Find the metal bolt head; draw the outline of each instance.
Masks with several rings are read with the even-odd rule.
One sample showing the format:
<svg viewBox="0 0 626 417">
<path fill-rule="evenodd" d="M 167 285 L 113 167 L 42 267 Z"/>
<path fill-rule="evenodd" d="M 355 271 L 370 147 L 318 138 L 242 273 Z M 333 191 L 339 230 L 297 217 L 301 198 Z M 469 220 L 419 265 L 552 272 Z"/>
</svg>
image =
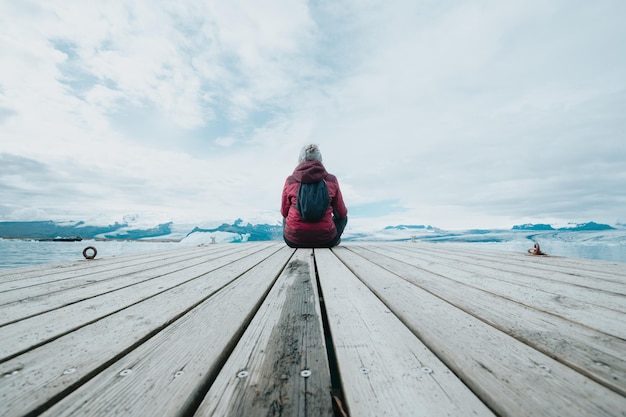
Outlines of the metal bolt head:
<svg viewBox="0 0 626 417">
<path fill-rule="evenodd" d="M 244 370 L 237 373 L 237 377 L 241 379 L 246 378 L 249 374 L 249 372 Z"/>
<path fill-rule="evenodd" d="M 312 374 L 310 370 L 305 369 L 300 372 L 300 375 L 305 378 L 308 378 Z"/>
<path fill-rule="evenodd" d="M 72 373 L 76 372 L 76 368 L 67 368 L 69 369 L 65 369 L 63 372 L 64 375 L 72 374 Z"/>
<path fill-rule="evenodd" d="M 421 370 L 422 372 L 428 374 L 430 374 L 434 371 L 430 368 L 426 367 L 422 367 Z"/>
<path fill-rule="evenodd" d="M 121 376 L 127 376 L 131 374 L 132 373 L 132 369 L 126 369 L 122 371 L 118 374 Z"/>
</svg>

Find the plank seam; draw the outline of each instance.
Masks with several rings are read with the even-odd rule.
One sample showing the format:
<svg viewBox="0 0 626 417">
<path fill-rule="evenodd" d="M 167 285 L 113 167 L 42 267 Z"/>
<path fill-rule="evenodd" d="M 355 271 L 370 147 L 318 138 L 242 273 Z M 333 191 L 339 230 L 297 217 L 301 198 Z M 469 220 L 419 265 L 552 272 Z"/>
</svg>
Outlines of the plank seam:
<svg viewBox="0 0 626 417">
<path fill-rule="evenodd" d="M 323 291 L 320 282 L 317 261 L 315 257 L 315 248 L 312 254 L 317 288 L 319 296 L 319 300 L 320 311 L 324 335 L 330 374 L 331 378 L 331 391 L 330 393 L 335 417 L 349 417 L 349 412 L 345 398 L 344 390 L 341 381 L 338 363 L 332 340 L 332 335 L 328 320 L 328 316 L 324 300 Z"/>
<path fill-rule="evenodd" d="M 375 264 L 380 268 L 415 286 L 455 308 L 461 311 L 505 334 L 515 339 L 521 343 L 539 352 L 587 377 L 597 383 L 621 395 L 624 395 L 623 391 L 617 386 L 609 384 L 605 381 L 593 373 L 573 362 L 566 360 L 550 351 L 526 338 L 521 337 L 508 329 L 479 315 L 475 314 L 472 310 L 444 298 L 435 292 L 412 281 L 381 265 Z M 527 308 L 532 309 L 584 328 L 590 329 L 599 333 L 606 334 L 606 333 L 590 327 L 585 324 L 575 322 L 567 318 L 551 312 L 533 307 L 504 296 L 473 287 L 473 288 Z M 385 301 L 380 297 L 378 293 L 365 282 L 357 272 L 353 270 L 338 256 L 344 265 L 385 305 L 393 311 Z M 389 258 L 432 274 L 450 279 L 444 276 L 404 262 L 364 247 L 360 246 L 363 249 Z M 368 260 L 362 254 L 349 248 L 345 248 L 355 255 Z M 402 318 L 397 317 L 406 327 L 411 328 Z M 461 282 L 455 281 L 460 285 L 471 287 Z M 611 335 L 611 337 L 622 340 L 624 340 L 617 336 Z M 429 343 L 423 341 L 425 345 L 431 348 Z M 415 334 L 421 341 L 422 339 L 421 335 Z"/>
<path fill-rule="evenodd" d="M 250 312 L 243 324 L 236 334 L 234 334 L 230 342 L 217 358 L 216 363 L 215 371 L 206 375 L 204 379 L 199 385 L 193 396 L 186 403 L 184 409 L 180 410 L 179 417 L 193 417 L 201 405 L 208 392 L 239 342 L 250 325 L 252 321 L 267 298 L 273 287 L 295 253 L 295 251 L 290 255 L 285 262 L 275 275 L 271 283 L 263 295 L 259 299 L 259 301 Z M 268 257 L 277 253 L 281 248 L 272 253 Z"/>
<path fill-rule="evenodd" d="M 225 288 L 252 268 L 252 267 L 234 278 L 215 290 L 174 317 L 122 351 L 65 389 L 53 396 L 39 407 L 25 415 L 24 417 L 36 416 L 41 414 L 53 406 L 60 400 L 74 392 L 105 369 L 121 359 L 153 337 L 167 328 L 197 307 L 208 300 L 214 295 Z M 208 387 L 204 390 L 205 385 L 202 386 L 190 406 L 181 412 L 180 417 L 192 417 L 206 394 L 210 386 L 230 355 L 233 350 L 272 288 L 279 274 L 277 274 L 272 283 L 268 288 L 267 292 L 262 296 L 260 301 L 251 312 L 240 332 L 236 333 L 230 343 L 217 359 L 218 369 L 214 375 L 207 375 Z M 111 314 L 115 314 L 129 307 L 126 307 Z M 109 316 L 108 315 L 93 321 L 92 323 Z M 42 345 L 58 338 L 58 337 L 40 344 Z M 272 255 L 279 251 L 274 251 L 268 256 Z"/>
</svg>

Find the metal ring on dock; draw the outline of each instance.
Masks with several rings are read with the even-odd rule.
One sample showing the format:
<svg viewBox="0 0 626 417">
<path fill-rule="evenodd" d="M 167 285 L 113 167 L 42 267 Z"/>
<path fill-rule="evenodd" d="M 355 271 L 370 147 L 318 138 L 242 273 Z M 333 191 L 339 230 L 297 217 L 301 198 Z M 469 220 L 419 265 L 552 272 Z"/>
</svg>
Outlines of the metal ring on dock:
<svg viewBox="0 0 626 417">
<path fill-rule="evenodd" d="M 89 246 L 85 248 L 82 253 L 85 258 L 86 259 L 91 260 L 95 258 L 97 254 L 97 252 L 96 248 L 92 246 Z M 88 254 L 88 251 L 91 251 L 89 250 L 93 251 L 93 254 Z"/>
</svg>

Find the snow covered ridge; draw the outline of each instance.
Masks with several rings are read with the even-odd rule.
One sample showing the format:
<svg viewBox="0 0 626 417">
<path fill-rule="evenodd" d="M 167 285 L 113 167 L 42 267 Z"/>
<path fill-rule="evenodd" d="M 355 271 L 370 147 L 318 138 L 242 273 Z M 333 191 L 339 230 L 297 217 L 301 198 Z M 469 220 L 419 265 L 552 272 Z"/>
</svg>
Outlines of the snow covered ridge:
<svg viewBox="0 0 626 417">
<path fill-rule="evenodd" d="M 512 230 L 533 230 L 537 231 L 540 230 L 547 231 L 551 230 L 570 231 L 590 231 L 609 230 L 613 230 L 616 228 L 606 224 L 600 224 L 593 222 L 588 222 L 586 223 L 581 223 L 579 224 L 571 223 L 566 226 L 556 228 L 549 224 L 529 224 L 519 225 L 513 226 Z"/>
<path fill-rule="evenodd" d="M 247 223 L 238 218 L 232 225 L 224 223 L 217 227 L 213 228 L 202 228 L 196 227 L 186 236 L 181 241 L 181 243 L 197 244 L 216 243 L 232 243 L 252 241 L 257 241 L 278 240 L 282 239 L 282 225 L 255 224 Z"/>
<path fill-rule="evenodd" d="M 190 243 L 237 242 L 271 240 L 282 239 L 282 225 L 276 225 L 244 223 L 241 219 L 237 219 L 233 224 L 223 223 L 215 227 L 187 225 L 177 225 L 172 222 L 155 224 L 125 216 L 122 222 L 115 221 L 114 223 L 105 225 L 92 225 L 82 221 L 43 221 L 21 222 L 0 222 L 0 238 L 11 239 L 25 239 L 40 240 L 71 236 L 79 236 L 83 239 L 152 240 L 169 240 Z"/>
<path fill-rule="evenodd" d="M 116 222 L 105 226 L 93 225 L 89 225 L 82 221 L 74 222 L 34 221 L 32 222 L 0 222 L 0 237 L 4 238 L 25 239 L 51 239 L 59 237 L 75 236 L 79 236 L 83 239 L 114 239 L 135 240 L 160 237 L 166 237 L 170 235 L 172 231 L 171 223 L 160 224 L 150 227 L 133 227 L 126 223 L 120 223 Z"/>
<path fill-rule="evenodd" d="M 0 222 L 0 238 L 35 239 L 51 239 L 59 237 L 79 236 L 83 239 L 156 240 L 170 240 L 190 244 L 282 240 L 282 225 L 279 221 L 274 224 L 254 224 L 238 219 L 231 224 L 225 222 L 208 226 L 186 225 L 176 224 L 172 221 L 159 222 L 169 219 L 161 217 L 141 218 L 137 216 L 125 216 L 122 220 L 107 224 L 91 224 L 85 221 L 44 221 L 22 222 Z M 620 224 L 615 227 L 605 224 L 589 222 L 581 224 L 571 224 L 558 228 L 545 224 L 527 224 L 515 226 L 510 230 L 480 230 L 448 231 L 429 225 L 406 225 L 388 226 L 380 230 L 363 232 L 355 230 L 348 225 L 341 240 L 348 241 L 406 241 L 410 240 L 476 242 L 533 241 L 540 237 L 546 239 L 570 240 L 589 239 L 591 234 L 583 234 L 575 238 L 566 234 L 573 232 L 595 232 L 593 240 L 605 238 L 613 242 L 622 242 L 626 231 L 626 226 Z"/>
</svg>

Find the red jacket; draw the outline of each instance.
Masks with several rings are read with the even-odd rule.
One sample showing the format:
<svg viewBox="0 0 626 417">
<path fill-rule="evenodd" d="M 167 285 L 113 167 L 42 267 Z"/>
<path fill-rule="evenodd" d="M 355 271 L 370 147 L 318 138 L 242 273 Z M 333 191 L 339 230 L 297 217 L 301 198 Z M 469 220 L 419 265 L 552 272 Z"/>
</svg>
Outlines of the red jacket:
<svg viewBox="0 0 626 417">
<path fill-rule="evenodd" d="M 285 218 L 284 235 L 287 240 L 302 247 L 322 245 L 333 240 L 337 233 L 332 215 L 339 219 L 347 217 L 347 211 L 337 179 L 334 175 L 328 173 L 320 161 L 305 161 L 297 166 L 293 173 L 286 180 L 282 195 L 281 214 Z M 303 221 L 296 206 L 299 184 L 316 182 L 322 180 L 325 179 L 330 198 L 330 204 L 324 217 L 318 222 L 307 222 Z"/>
</svg>

